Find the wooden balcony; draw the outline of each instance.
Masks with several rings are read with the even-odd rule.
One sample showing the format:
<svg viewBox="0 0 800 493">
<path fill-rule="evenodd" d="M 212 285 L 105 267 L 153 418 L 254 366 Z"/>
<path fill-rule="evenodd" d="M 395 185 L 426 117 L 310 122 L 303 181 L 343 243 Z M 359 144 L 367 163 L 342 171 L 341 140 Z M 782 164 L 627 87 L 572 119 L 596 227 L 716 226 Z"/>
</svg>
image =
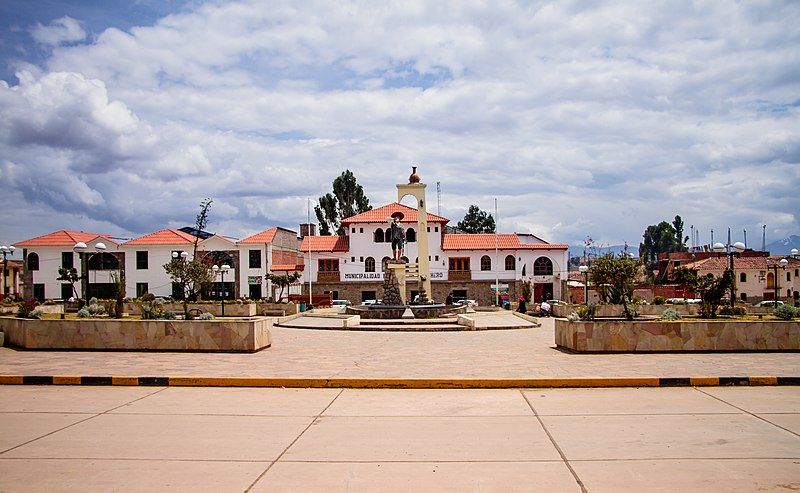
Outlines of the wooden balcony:
<svg viewBox="0 0 800 493">
<path fill-rule="evenodd" d="M 448 270 L 448 280 L 453 281 L 471 281 L 472 279 L 471 274 L 471 270 Z"/>
<path fill-rule="evenodd" d="M 317 277 L 317 282 L 340 282 L 340 272 L 318 272 Z"/>
</svg>

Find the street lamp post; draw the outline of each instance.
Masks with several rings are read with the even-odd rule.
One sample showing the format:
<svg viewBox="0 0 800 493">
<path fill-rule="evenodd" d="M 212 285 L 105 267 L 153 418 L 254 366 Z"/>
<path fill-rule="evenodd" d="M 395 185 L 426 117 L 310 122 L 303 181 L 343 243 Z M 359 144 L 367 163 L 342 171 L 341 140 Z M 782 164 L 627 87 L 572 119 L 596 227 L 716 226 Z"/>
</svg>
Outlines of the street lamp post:
<svg viewBox="0 0 800 493">
<path fill-rule="evenodd" d="M 586 265 L 580 265 L 578 269 L 584 276 L 584 303 L 588 305 L 588 279 L 589 267 Z"/>
<path fill-rule="evenodd" d="M 211 268 L 215 274 L 215 277 L 218 272 L 221 274 L 222 295 L 221 306 L 221 316 L 225 317 L 225 290 L 224 279 L 225 273 L 227 273 L 230 268 L 228 265 L 224 264 L 221 266 L 215 265 Z"/>
<path fill-rule="evenodd" d="M 73 250 L 74 251 L 79 254 L 81 265 L 82 297 L 84 302 L 88 299 L 89 277 L 89 269 L 88 264 L 95 255 L 104 253 L 107 248 L 105 244 L 101 242 L 96 243 L 94 247 L 95 253 L 86 258 L 85 254 L 88 248 L 85 242 L 79 242 L 74 245 Z M 82 273 L 85 269 L 85 275 Z"/>
<path fill-rule="evenodd" d="M 738 242 L 731 244 L 730 239 L 730 229 L 728 232 L 728 243 L 724 244 L 719 242 L 713 245 L 713 249 L 718 255 L 724 252 L 729 258 L 729 267 L 731 271 L 732 279 L 730 290 L 731 291 L 730 302 L 731 307 L 735 307 L 736 281 L 734 269 L 734 256 L 738 255 L 745 250 L 745 246 L 743 242 Z"/>
<path fill-rule="evenodd" d="M 774 281 L 773 285 L 774 289 L 774 304 L 777 308 L 777 304 L 779 297 L 779 287 L 778 266 L 783 270 L 785 270 L 788 263 L 788 259 L 784 258 L 777 262 L 770 260 L 768 262 L 768 267 L 772 269 L 774 274 Z"/>
<path fill-rule="evenodd" d="M 7 263 L 7 255 L 11 254 L 12 256 L 15 249 L 14 245 L 9 246 L 1 245 L 0 250 L 3 256 L 3 292 L 4 298 L 8 296 L 9 289 L 8 284 L 7 278 L 8 274 Z"/>
</svg>

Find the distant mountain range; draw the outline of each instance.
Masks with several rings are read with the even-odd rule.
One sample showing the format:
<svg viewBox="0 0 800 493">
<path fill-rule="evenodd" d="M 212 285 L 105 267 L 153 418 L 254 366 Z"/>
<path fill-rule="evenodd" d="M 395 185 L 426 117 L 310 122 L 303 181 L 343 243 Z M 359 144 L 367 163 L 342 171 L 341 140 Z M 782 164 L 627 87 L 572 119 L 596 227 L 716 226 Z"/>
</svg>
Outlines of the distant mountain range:
<svg viewBox="0 0 800 493">
<path fill-rule="evenodd" d="M 596 246 L 586 252 L 594 255 L 604 255 L 608 253 L 612 253 L 616 255 L 625 250 L 625 245 Z M 583 257 L 584 247 L 581 245 L 574 245 L 569 247 L 569 253 L 570 257 Z M 639 254 L 637 246 L 628 245 L 628 250 L 634 257 L 638 257 Z"/>
<path fill-rule="evenodd" d="M 773 242 L 766 245 L 766 250 L 769 251 L 771 255 L 788 255 L 793 248 L 800 250 L 800 235 L 791 235 L 787 237 Z"/>
<path fill-rule="evenodd" d="M 788 255 L 793 248 L 800 250 L 800 235 L 791 235 L 787 237 L 770 243 L 766 245 L 766 249 L 772 255 Z M 592 252 L 601 255 L 611 252 L 611 253 L 618 254 L 624 250 L 624 245 L 609 245 L 611 246 L 595 247 Z M 570 257 L 581 257 L 585 248 L 581 245 L 574 245 L 569 247 L 569 253 Z M 629 245 L 628 251 L 636 257 L 639 255 L 638 246 Z M 760 249 L 761 243 L 755 244 L 749 243 L 748 248 Z"/>
</svg>

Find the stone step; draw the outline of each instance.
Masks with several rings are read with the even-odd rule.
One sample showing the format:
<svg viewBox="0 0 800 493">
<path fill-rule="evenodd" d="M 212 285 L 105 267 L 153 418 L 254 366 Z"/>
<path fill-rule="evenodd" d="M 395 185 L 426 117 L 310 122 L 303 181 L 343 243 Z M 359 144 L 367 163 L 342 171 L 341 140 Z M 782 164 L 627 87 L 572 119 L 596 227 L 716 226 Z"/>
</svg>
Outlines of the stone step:
<svg viewBox="0 0 800 493">
<path fill-rule="evenodd" d="M 456 318 L 448 319 L 434 319 L 436 318 L 428 319 L 367 319 L 363 318 L 359 321 L 361 325 L 385 325 L 408 324 L 451 324 L 456 323 Z"/>
<path fill-rule="evenodd" d="M 373 325 L 366 325 L 362 324 L 358 326 L 348 328 L 347 330 L 376 331 L 454 331 L 473 330 L 471 328 L 453 323 L 427 324 L 411 324 L 397 323 L 399 324 Z"/>
</svg>

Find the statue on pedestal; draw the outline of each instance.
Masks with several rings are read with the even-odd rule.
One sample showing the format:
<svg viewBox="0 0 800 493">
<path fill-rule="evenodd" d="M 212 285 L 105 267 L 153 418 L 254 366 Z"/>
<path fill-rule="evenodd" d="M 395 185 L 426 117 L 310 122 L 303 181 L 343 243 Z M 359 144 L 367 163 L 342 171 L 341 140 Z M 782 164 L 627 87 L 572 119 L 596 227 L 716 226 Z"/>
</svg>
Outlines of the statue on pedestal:
<svg viewBox="0 0 800 493">
<path fill-rule="evenodd" d="M 388 219 L 391 224 L 390 230 L 393 259 L 396 261 L 400 261 L 403 255 L 403 252 L 405 240 L 405 231 L 400 221 L 404 218 L 404 214 L 398 210 Z"/>
</svg>

